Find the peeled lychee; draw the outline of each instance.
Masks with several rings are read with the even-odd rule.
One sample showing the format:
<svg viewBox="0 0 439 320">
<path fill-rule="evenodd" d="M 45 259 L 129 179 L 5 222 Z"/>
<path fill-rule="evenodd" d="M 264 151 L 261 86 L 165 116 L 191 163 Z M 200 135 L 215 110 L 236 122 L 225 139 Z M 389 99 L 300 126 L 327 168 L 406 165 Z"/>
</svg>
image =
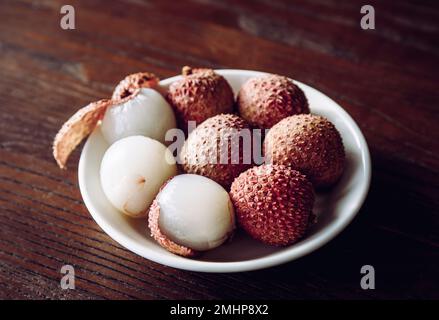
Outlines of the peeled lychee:
<svg viewBox="0 0 439 320">
<path fill-rule="evenodd" d="M 233 114 L 221 114 L 208 119 L 191 132 L 183 147 L 180 155 L 180 159 L 182 163 L 183 170 L 188 173 L 198 174 L 209 178 L 217 182 L 227 189 L 229 188 L 235 177 L 250 167 L 252 163 L 252 136 L 251 131 L 247 122 L 238 116 Z"/>
<path fill-rule="evenodd" d="M 188 125 L 188 121 L 195 121 L 197 125 L 210 117 L 223 113 L 229 113 L 233 111 L 234 99 L 234 94 L 229 84 L 225 78 L 212 70 L 212 69 L 183 67 L 183 78 L 171 84 L 167 97 L 175 111 L 180 128 L 187 132 Z"/>
<path fill-rule="evenodd" d="M 110 144 L 122 138 L 134 135 L 143 135 L 159 141 L 164 144 L 167 144 L 165 138 L 167 131 L 176 127 L 176 121 L 174 113 L 171 107 L 161 94 L 155 90 L 150 88 L 140 88 L 135 90 L 122 100 L 118 100 L 109 107 L 108 107 L 102 120 L 101 129 L 104 137 Z"/>
<path fill-rule="evenodd" d="M 238 94 L 237 103 L 239 114 L 253 126 L 262 129 L 268 129 L 284 118 L 295 114 L 310 113 L 308 103 L 304 93 L 298 86 L 294 84 L 292 80 L 286 77 L 278 75 L 271 74 L 266 76 L 252 78 L 243 84 Z"/>
<path fill-rule="evenodd" d="M 175 161 L 171 153 L 164 145 L 157 141 L 143 136 L 131 136 L 117 141 L 109 147 L 105 153 L 101 163 L 100 174 L 102 188 L 106 196 L 112 205 L 122 212 L 133 217 L 145 217 L 148 209 L 163 183 L 177 173 Z"/>
<path fill-rule="evenodd" d="M 276 164 L 287 165 L 306 174 L 316 188 L 324 188 L 332 185 L 339 180 L 343 172 L 345 164 L 345 154 L 342 139 L 339 133 L 333 124 L 325 118 L 317 115 L 308 114 L 306 115 L 297 115 L 289 117 L 281 121 L 272 128 L 268 133 L 264 142 L 264 153 L 266 162 Z"/>
<path fill-rule="evenodd" d="M 188 174 L 182 174 L 171 179 L 163 186 L 154 201 L 149 213 L 149 225 L 152 237 L 162 246 L 172 252 L 184 256 L 195 256 L 198 252 L 212 249 L 224 243 L 233 233 L 235 222 L 234 209 L 227 191 L 214 181 L 198 175 Z"/>
<path fill-rule="evenodd" d="M 241 174 L 232 184 L 230 195 L 233 202 L 238 223 L 244 230 L 254 238 L 270 245 L 285 246 L 296 242 L 303 237 L 308 227 L 314 201 L 313 186 L 304 175 L 286 166 L 278 165 L 262 165 L 250 169 Z"/>
</svg>

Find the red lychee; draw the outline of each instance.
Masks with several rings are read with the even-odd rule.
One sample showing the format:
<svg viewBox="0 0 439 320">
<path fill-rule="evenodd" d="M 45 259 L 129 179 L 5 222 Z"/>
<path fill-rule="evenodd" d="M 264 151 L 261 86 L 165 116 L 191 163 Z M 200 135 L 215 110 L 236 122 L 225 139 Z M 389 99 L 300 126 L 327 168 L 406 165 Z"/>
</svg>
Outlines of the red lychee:
<svg viewBox="0 0 439 320">
<path fill-rule="evenodd" d="M 249 169 L 233 181 L 230 193 L 239 225 L 254 238 L 268 244 L 282 246 L 294 243 L 303 237 L 308 227 L 314 201 L 313 187 L 307 178 L 301 173 L 283 165 L 263 165 Z"/>
<path fill-rule="evenodd" d="M 271 74 L 265 76 L 252 78 L 245 82 L 238 93 L 237 104 L 239 114 L 253 126 L 262 129 L 268 129 L 284 118 L 295 114 L 310 113 L 308 103 L 304 93 L 298 86 L 294 84 L 292 80 L 286 77 L 278 75 Z"/>
</svg>

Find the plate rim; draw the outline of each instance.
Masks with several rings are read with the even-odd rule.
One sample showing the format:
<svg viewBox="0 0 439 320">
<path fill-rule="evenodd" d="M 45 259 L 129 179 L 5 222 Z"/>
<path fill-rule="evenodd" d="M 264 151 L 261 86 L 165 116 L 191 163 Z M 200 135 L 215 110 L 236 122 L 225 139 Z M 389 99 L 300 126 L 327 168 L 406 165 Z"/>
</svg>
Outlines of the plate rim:
<svg viewBox="0 0 439 320">
<path fill-rule="evenodd" d="M 145 254 L 145 248 L 129 238 L 123 235 L 103 219 L 94 206 L 91 198 L 86 191 L 86 184 L 85 169 L 86 163 L 85 156 L 90 140 L 88 138 L 81 152 L 78 168 L 79 189 L 85 205 L 94 220 L 105 233 L 125 248 L 148 260 L 168 266 L 185 270 L 201 272 L 222 273 L 252 271 L 271 267 L 292 261 L 308 254 L 324 246 L 338 235 L 348 226 L 357 215 L 365 200 L 369 191 L 372 172 L 370 154 L 366 140 L 361 130 L 353 118 L 336 102 L 326 94 L 302 82 L 292 79 L 295 83 L 309 91 L 313 91 L 324 96 L 331 101 L 334 107 L 338 109 L 337 113 L 343 116 L 343 121 L 355 134 L 355 139 L 360 148 L 363 173 L 363 181 L 360 191 L 357 191 L 360 195 L 349 215 L 345 216 L 334 224 L 329 225 L 318 233 L 307 239 L 306 245 L 293 247 L 289 250 L 270 254 L 270 256 L 241 261 L 225 262 L 213 262 L 190 259 L 183 259 L 161 254 L 150 250 L 149 254 Z M 220 75 L 236 75 L 245 73 L 251 76 L 260 76 L 268 73 L 259 71 L 239 69 L 215 69 Z M 160 86 L 166 86 L 182 77 L 178 75 L 160 81 Z"/>
</svg>

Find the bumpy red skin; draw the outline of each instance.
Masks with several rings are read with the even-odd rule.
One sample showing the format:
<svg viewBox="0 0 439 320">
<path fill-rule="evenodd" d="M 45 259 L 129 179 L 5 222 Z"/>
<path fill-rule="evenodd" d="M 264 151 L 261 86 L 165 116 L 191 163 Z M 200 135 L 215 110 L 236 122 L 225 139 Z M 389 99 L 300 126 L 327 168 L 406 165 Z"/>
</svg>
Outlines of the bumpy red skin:
<svg viewBox="0 0 439 320">
<path fill-rule="evenodd" d="M 85 137 L 86 137 L 93 131 L 97 124 L 103 117 L 106 111 L 106 109 L 115 102 L 106 99 L 93 102 L 80 109 L 65 122 L 55 137 L 53 145 L 53 155 L 58 164 L 61 169 L 66 169 L 66 164 L 69 156 Z"/>
<path fill-rule="evenodd" d="M 335 126 L 324 117 L 315 115 L 307 114 L 309 115 L 295 115 L 282 120 L 269 131 L 264 141 L 264 153 L 266 162 L 269 163 L 287 165 L 307 175 L 316 189 L 326 189 L 334 185 L 341 178 L 345 165 L 345 154 L 342 139 Z"/>
<path fill-rule="evenodd" d="M 187 173 L 198 174 L 209 178 L 220 184 L 228 191 L 233 181 L 238 175 L 252 166 L 252 150 L 244 150 L 250 154 L 245 153 L 246 157 L 244 158 L 243 139 L 236 139 L 230 138 L 234 135 L 238 135 L 241 130 L 250 128 L 247 122 L 238 116 L 233 114 L 221 114 L 206 120 L 194 130 L 184 144 L 180 157 L 182 161 L 182 168 Z M 228 137 L 227 159 L 227 163 L 220 163 L 221 155 L 221 147 L 218 141 L 221 137 Z M 239 150 L 239 157 L 237 163 L 233 163 L 231 158 L 232 154 L 232 150 Z M 253 142 L 250 130 L 250 147 Z M 249 163 L 244 163 L 245 161 L 249 159 Z M 209 161 L 213 159 L 216 161 Z"/>
<path fill-rule="evenodd" d="M 171 252 L 178 255 L 188 257 L 194 257 L 200 254 L 199 252 L 187 247 L 178 244 L 171 240 L 164 234 L 160 231 L 159 225 L 160 207 L 156 198 L 150 208 L 149 214 L 148 223 L 151 233 L 151 235 L 162 247 Z"/>
<path fill-rule="evenodd" d="M 188 257 L 195 257 L 201 253 L 188 247 L 183 246 L 176 243 L 170 239 L 163 233 L 161 231 L 159 226 L 160 208 L 158 201 L 158 194 L 149 209 L 148 218 L 148 228 L 149 226 L 151 236 L 157 241 L 157 243 L 170 252 L 181 256 Z M 161 187 L 159 193 L 162 191 L 172 178 L 169 178 Z"/>
<path fill-rule="evenodd" d="M 280 75 L 267 75 L 267 76 L 251 78 L 242 86 L 238 94 L 237 103 L 239 114 L 254 127 L 264 129 L 270 128 L 284 118 L 295 114 L 310 113 L 308 103 L 303 91 L 288 78 Z"/>
<path fill-rule="evenodd" d="M 153 88 L 157 89 L 160 80 L 157 76 L 152 73 L 146 72 L 138 72 L 140 73 L 131 74 L 125 77 L 116 87 L 113 92 L 112 99 L 115 100 L 120 100 L 125 98 L 133 94 L 137 90 L 141 88 Z"/>
<path fill-rule="evenodd" d="M 276 165 L 262 165 L 250 169 L 241 174 L 232 184 L 230 195 L 233 202 L 238 223 L 244 230 L 254 238 L 270 245 L 283 246 L 293 244 L 302 238 L 307 230 L 312 213 L 312 209 L 314 201 L 314 193 L 312 185 L 304 175 L 286 166 Z"/>
<path fill-rule="evenodd" d="M 186 67 L 183 70 L 183 78 L 171 84 L 167 97 L 176 114 L 177 121 L 180 128 L 186 132 L 188 127 L 188 121 L 195 121 L 197 126 L 205 120 L 213 116 L 223 113 L 232 113 L 234 105 L 234 94 L 229 84 L 226 79 L 212 70 L 203 68 L 193 69 Z"/>
</svg>

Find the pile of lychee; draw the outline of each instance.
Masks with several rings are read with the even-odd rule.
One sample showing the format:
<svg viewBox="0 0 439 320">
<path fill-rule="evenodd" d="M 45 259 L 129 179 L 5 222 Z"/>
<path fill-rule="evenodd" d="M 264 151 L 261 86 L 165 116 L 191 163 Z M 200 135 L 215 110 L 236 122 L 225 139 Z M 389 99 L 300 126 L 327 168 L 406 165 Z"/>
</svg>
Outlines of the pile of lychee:
<svg viewBox="0 0 439 320">
<path fill-rule="evenodd" d="M 102 188 L 110 203 L 122 213 L 132 217 L 148 219 L 149 233 L 162 246 L 174 254 L 190 257 L 219 246 L 232 238 L 236 228 L 235 224 L 255 239 L 267 244 L 278 246 L 291 245 L 303 238 L 314 220 L 313 207 L 316 190 L 328 189 L 340 179 L 345 165 L 345 154 L 341 136 L 333 124 L 322 116 L 311 114 L 305 93 L 290 78 L 272 74 L 251 78 L 242 85 L 236 98 L 231 87 L 225 78 L 211 69 L 183 67 L 182 77 L 165 90 L 159 86 L 159 79 L 151 73 L 139 73 L 128 76 L 117 86 L 111 99 L 95 102 L 81 109 L 65 123 L 55 138 L 53 152 L 59 166 L 64 168 L 69 155 L 82 139 L 98 126 L 109 145 L 101 161 L 100 176 Z M 185 141 L 177 154 L 169 149 L 178 127 Z M 260 132 L 259 139 L 252 134 L 247 142 L 242 137 L 243 132 Z M 255 161 L 255 151 L 260 149 L 264 162 Z M 232 148 L 237 146 L 238 154 L 232 155 Z M 196 124 L 194 130 L 189 129 L 191 122 Z M 219 145 L 227 142 L 225 149 Z"/>
</svg>

